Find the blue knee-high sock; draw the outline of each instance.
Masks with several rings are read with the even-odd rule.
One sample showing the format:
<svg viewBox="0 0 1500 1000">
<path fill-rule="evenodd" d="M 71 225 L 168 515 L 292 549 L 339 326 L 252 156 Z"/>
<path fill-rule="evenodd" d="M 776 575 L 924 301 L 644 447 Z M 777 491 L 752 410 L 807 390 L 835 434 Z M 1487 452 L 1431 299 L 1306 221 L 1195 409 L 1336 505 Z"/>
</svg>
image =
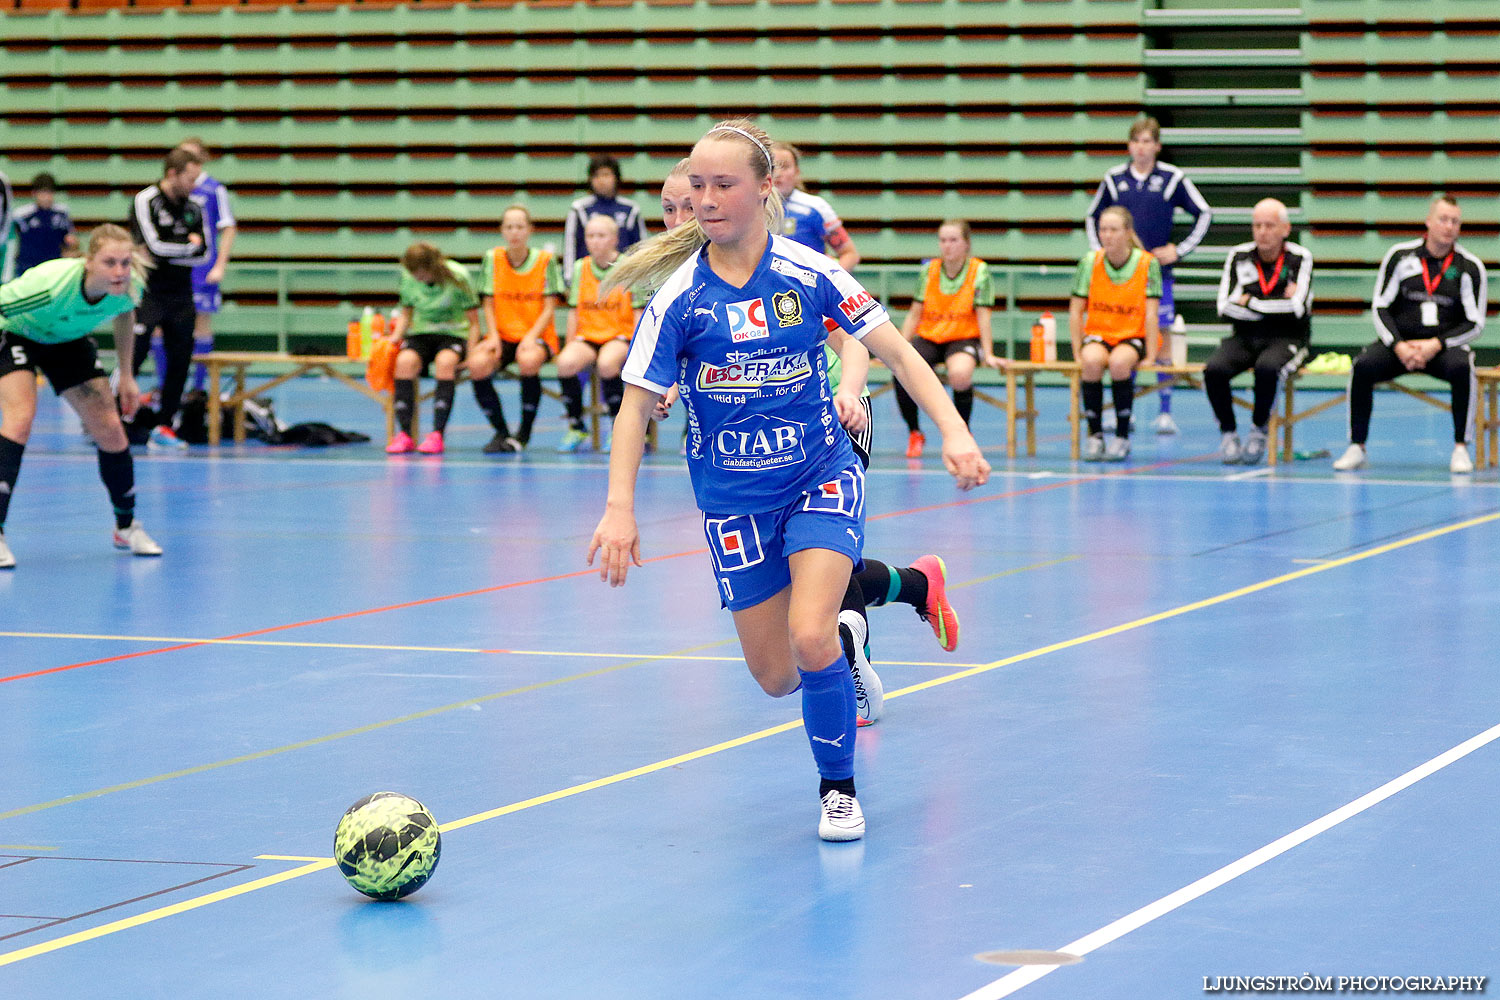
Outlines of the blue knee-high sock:
<svg viewBox="0 0 1500 1000">
<path fill-rule="evenodd" d="M 200 362 L 194 365 L 191 381 L 191 388 L 198 391 L 205 391 L 207 376 L 206 365 Z M 194 339 L 193 355 L 195 356 L 213 351 L 214 342 L 211 335 L 206 339 Z"/>
<path fill-rule="evenodd" d="M 1172 392 L 1171 385 L 1174 376 L 1158 372 L 1157 378 L 1158 386 L 1158 397 L 1160 405 L 1160 413 L 1168 415 L 1171 411 Z"/>
<path fill-rule="evenodd" d="M 820 776 L 825 779 L 844 780 L 853 778 L 853 759 L 857 725 L 855 692 L 853 680 L 844 657 L 840 656 L 824 670 L 812 672 L 800 670 L 804 724 Z"/>
</svg>

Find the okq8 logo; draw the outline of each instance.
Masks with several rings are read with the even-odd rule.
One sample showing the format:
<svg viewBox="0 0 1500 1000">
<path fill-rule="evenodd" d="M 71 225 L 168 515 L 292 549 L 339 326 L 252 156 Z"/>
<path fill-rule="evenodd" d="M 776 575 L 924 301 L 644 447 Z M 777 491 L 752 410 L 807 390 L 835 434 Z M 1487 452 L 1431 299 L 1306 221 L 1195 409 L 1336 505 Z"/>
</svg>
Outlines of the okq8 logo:
<svg viewBox="0 0 1500 1000">
<path fill-rule="evenodd" d="M 764 298 L 757 298 L 749 300 L 727 304 L 727 311 L 731 341 L 736 344 L 748 341 L 769 338 L 770 334 L 766 319 Z"/>
</svg>

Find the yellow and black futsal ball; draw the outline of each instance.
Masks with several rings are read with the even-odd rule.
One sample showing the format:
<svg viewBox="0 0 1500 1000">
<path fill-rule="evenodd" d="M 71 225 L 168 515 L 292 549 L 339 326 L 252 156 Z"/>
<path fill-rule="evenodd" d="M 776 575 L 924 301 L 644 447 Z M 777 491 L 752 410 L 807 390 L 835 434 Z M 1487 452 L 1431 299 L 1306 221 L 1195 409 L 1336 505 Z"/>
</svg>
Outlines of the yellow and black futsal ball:
<svg viewBox="0 0 1500 1000">
<path fill-rule="evenodd" d="M 338 824 L 335 835 L 335 860 L 346 881 L 361 893 L 378 900 L 393 900 L 407 896 L 425 884 L 437 866 L 441 850 L 441 838 L 437 822 L 429 811 L 417 800 L 395 792 L 381 791 L 365 797 L 350 806 Z"/>
</svg>

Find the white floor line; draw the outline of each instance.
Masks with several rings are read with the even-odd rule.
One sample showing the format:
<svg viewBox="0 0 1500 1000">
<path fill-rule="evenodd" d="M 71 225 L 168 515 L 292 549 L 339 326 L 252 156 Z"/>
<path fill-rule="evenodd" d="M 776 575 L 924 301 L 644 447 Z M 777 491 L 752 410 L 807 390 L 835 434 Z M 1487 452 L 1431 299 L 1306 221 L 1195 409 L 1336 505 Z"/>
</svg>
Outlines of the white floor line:
<svg viewBox="0 0 1500 1000">
<path fill-rule="evenodd" d="M 1341 807 L 1257 850 L 1180 889 L 1056 950 L 1067 954 L 1081 957 L 1124 936 L 1250 871 L 1402 791 L 1456 761 L 1500 738 L 1500 725 L 1496 725 Z M 1023 967 L 964 996 L 961 1000 L 999 1000 L 1044 977 L 1062 966 L 1051 965 Z"/>
<path fill-rule="evenodd" d="M 1241 481 L 1251 479 L 1260 478 L 1273 475 L 1275 470 L 1268 466 L 1262 466 L 1239 472 L 1222 476 L 1223 479 L 1229 481 Z"/>
</svg>

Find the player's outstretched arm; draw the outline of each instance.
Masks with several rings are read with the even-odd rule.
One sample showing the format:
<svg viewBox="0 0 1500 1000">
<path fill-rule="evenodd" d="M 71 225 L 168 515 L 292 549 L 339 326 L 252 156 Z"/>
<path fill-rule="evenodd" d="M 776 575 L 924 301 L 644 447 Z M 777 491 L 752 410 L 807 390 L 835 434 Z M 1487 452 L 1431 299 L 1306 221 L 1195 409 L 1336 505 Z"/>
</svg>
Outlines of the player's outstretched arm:
<svg viewBox="0 0 1500 1000">
<path fill-rule="evenodd" d="M 614 587 L 624 585 L 630 564 L 642 566 L 638 533 L 634 513 L 634 497 L 636 481 L 644 449 L 647 425 L 660 396 L 639 386 L 627 383 L 621 407 L 615 420 L 610 461 L 609 486 L 606 508 L 589 545 L 586 564 L 592 567 L 596 553 L 601 554 L 600 577 Z"/>
<path fill-rule="evenodd" d="M 933 370 L 891 322 L 885 322 L 865 335 L 861 341 L 871 353 L 885 363 L 918 405 L 937 425 L 943 437 L 943 458 L 945 466 L 965 491 L 988 481 L 990 469 L 967 426 L 959 415 Z"/>
</svg>

